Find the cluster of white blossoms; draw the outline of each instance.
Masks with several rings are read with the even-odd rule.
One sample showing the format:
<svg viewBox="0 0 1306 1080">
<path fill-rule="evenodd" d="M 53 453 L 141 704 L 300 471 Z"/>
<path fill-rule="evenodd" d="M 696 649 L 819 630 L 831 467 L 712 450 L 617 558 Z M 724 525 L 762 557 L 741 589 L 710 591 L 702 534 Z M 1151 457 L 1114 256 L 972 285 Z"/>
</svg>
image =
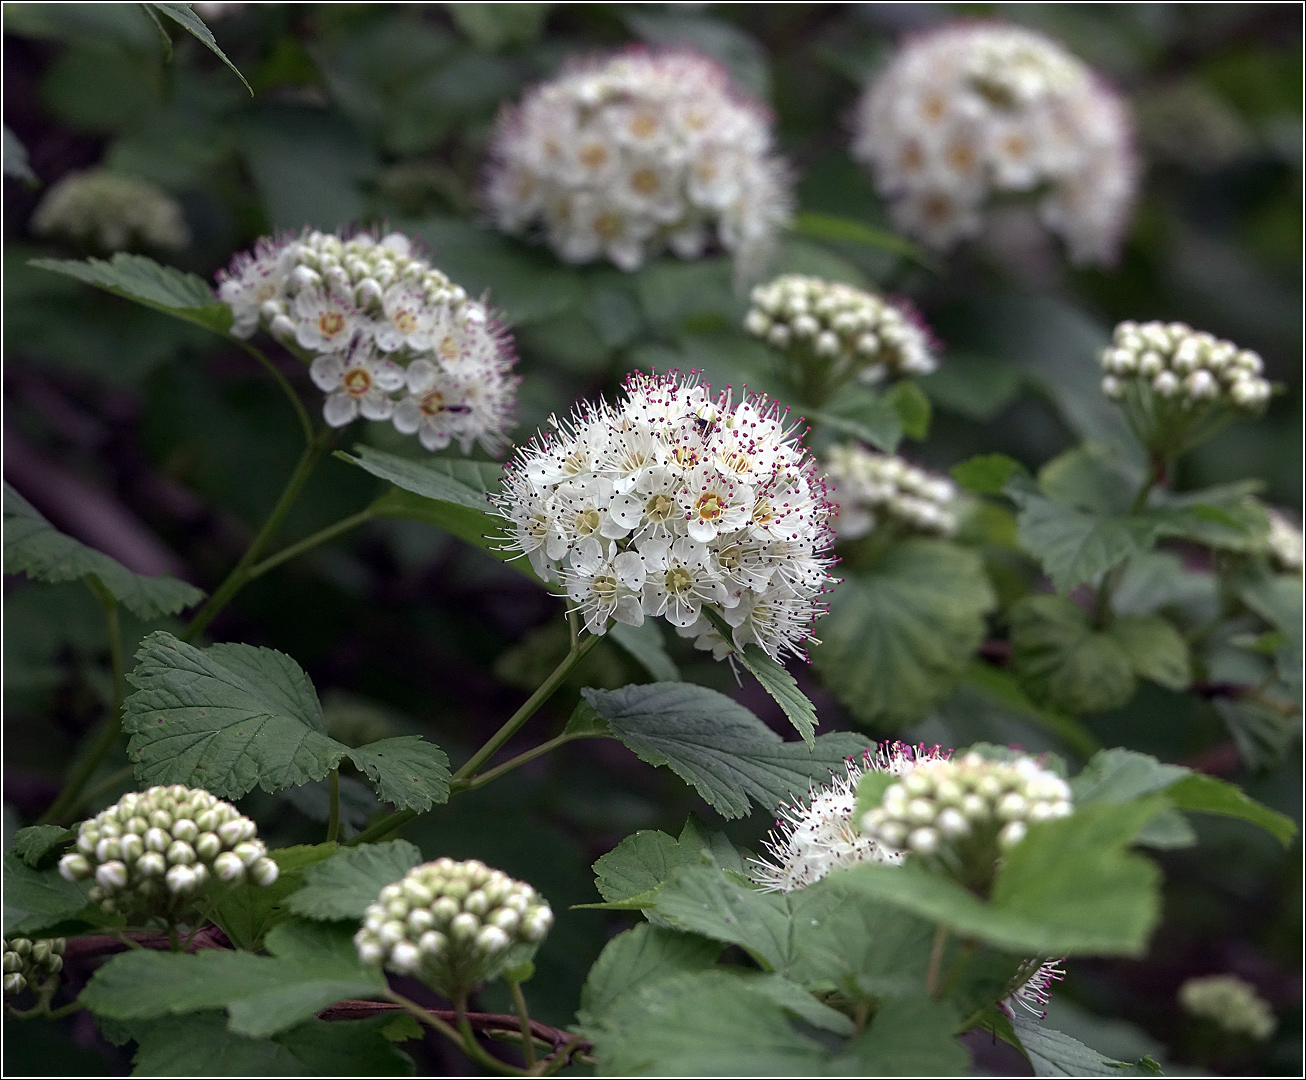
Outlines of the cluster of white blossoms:
<svg viewBox="0 0 1306 1080">
<path fill-rule="evenodd" d="M 32 939 L 18 937 L 3 939 L 3 993 L 8 996 L 17 996 L 30 985 L 39 993 L 62 970 L 63 958 L 66 942 L 64 938 Z"/>
<path fill-rule="evenodd" d="M 32 218 L 33 231 L 42 236 L 59 235 L 102 251 L 115 252 L 137 245 L 158 250 L 180 250 L 190 243 L 190 235 L 180 205 L 156 185 L 136 178 L 98 168 L 66 175 L 47 192 Z"/>
<path fill-rule="evenodd" d="M 751 306 L 744 323 L 746 330 L 779 349 L 794 353 L 800 365 L 809 360 L 821 366 L 824 384 L 835 386 L 851 376 L 872 384 L 885 378 L 929 374 L 939 366 L 930 334 L 913 311 L 851 286 L 802 275 L 784 275 L 751 290 Z"/>
<path fill-rule="evenodd" d="M 1181 323 L 1150 322 L 1141 324 L 1126 320 L 1115 327 L 1113 343 L 1102 353 L 1103 392 L 1113 400 L 1122 402 L 1129 411 L 1155 409 L 1158 398 L 1180 410 L 1192 410 L 1204 404 L 1227 404 L 1247 412 L 1261 409 L 1271 396 L 1271 384 L 1260 375 L 1264 366 L 1258 354 Z"/>
<path fill-rule="evenodd" d="M 1057 42 L 1025 28 L 987 22 L 955 23 L 908 40 L 864 94 L 857 108 L 853 156 L 868 167 L 899 228 L 942 250 L 983 230 L 985 208 L 997 197 L 1026 195 L 1037 199 L 1037 210 L 1045 226 L 1064 238 L 1073 261 L 1107 263 L 1114 260 L 1136 190 L 1138 169 L 1132 146 L 1132 123 L 1122 98 Z"/>
<path fill-rule="evenodd" d="M 174 785 L 127 793 L 114 805 L 80 825 L 75 849 L 61 858 L 58 870 L 69 882 L 95 877 L 90 896 L 106 912 L 163 914 L 175 911 L 180 903 L 216 883 L 234 883 L 247 879 L 260 886 L 270 886 L 279 876 L 279 867 L 256 837 L 257 826 L 230 804 L 203 790 Z"/>
<path fill-rule="evenodd" d="M 1301 575 L 1306 557 L 1302 530 L 1280 511 L 1266 508 L 1269 522 L 1269 530 L 1266 540 L 1266 545 L 1271 558 L 1280 570 Z"/>
<path fill-rule="evenodd" d="M 1178 995 L 1179 1003 L 1190 1015 L 1211 1021 L 1233 1034 L 1246 1036 L 1259 1042 L 1269 1038 L 1277 1026 L 1277 1019 L 1270 1004 L 1260 997 L 1254 986 L 1235 975 L 1228 974 L 1190 978 L 1181 985 Z"/>
<path fill-rule="evenodd" d="M 539 944 L 554 922 L 550 906 L 533 888 L 475 860 L 459 862 L 443 858 L 414 867 L 401 881 L 383 887 L 376 903 L 367 908 L 363 923 L 354 940 L 358 955 L 366 964 L 383 965 L 396 973 L 415 976 L 453 1001 L 500 972 L 511 958 L 510 946 Z"/>
<path fill-rule="evenodd" d="M 411 239 L 397 232 L 380 237 L 364 230 L 349 237 L 307 230 L 299 236 L 260 240 L 253 251 L 238 254 L 219 278 L 218 297 L 232 309 L 234 334 L 247 338 L 262 324 L 273 336 L 311 358 L 310 376 L 326 396 L 323 412 L 328 425 L 341 428 L 360 415 L 369 420 L 391 420 L 400 433 L 417 434 L 423 446 L 434 452 L 456 441 L 465 454 L 478 442 L 490 454 L 502 450 L 515 406 L 517 379 L 511 372 L 516 360 L 510 336 L 479 300 L 474 300 L 415 251 Z"/>
<path fill-rule="evenodd" d="M 965 848 L 991 864 L 996 855 L 1015 846 L 1025 838 L 1029 823 L 1068 817 L 1073 811 L 1070 788 L 1063 779 L 1025 755 L 1009 762 L 991 759 L 971 751 L 959 759 L 923 761 L 902 773 L 901 779 L 884 790 L 880 805 L 866 812 L 859 823 L 862 831 L 888 849 L 911 852 L 926 857 L 938 856 L 947 864 L 958 861 L 946 857 Z M 962 857 L 959 864 L 968 864 L 973 860 Z"/>
<path fill-rule="evenodd" d="M 955 485 L 948 479 L 913 466 L 898 456 L 873 452 L 856 443 L 831 446 L 824 463 L 831 499 L 838 504 L 838 514 L 831 523 L 840 540 L 855 540 L 886 526 L 907 532 L 947 538 L 955 534 L 958 524 L 958 497 Z"/>
<path fill-rule="evenodd" d="M 738 92 L 721 64 L 690 50 L 653 51 L 635 47 L 610 56 L 575 62 L 558 78 L 533 88 L 518 105 L 501 112 L 490 151 L 485 198 L 497 227 L 512 234 L 538 227 L 558 257 L 571 264 L 605 258 L 629 272 L 668 246 L 680 258 L 699 258 L 713 242 L 747 261 L 765 249 L 790 216 L 789 171 L 772 152 L 769 116 L 761 105 Z"/>
<path fill-rule="evenodd" d="M 786 651 L 799 653 L 820 610 L 819 596 L 830 583 L 830 506 L 813 464 L 776 402 L 746 396 L 736 404 L 728 390 L 715 397 L 696 378 L 634 373 L 627 380 L 619 403 L 581 404 L 567 423 L 552 419 L 557 432 L 523 444 L 506 466 L 502 490 L 494 499 L 511 532 L 506 549 L 524 553 L 544 582 L 560 582 L 591 634 L 604 634 L 610 619 L 638 627 L 646 617 L 661 617 L 701 647 L 723 656 L 731 650 L 702 609 L 712 604 L 730 627 L 737 649 L 754 642 L 774 658 Z"/>
<path fill-rule="evenodd" d="M 832 871 L 871 862 L 899 865 L 905 856 L 896 849 L 888 848 L 860 831 L 854 819 L 858 784 L 864 774 L 872 772 L 899 776 L 919 761 L 945 759 L 950 751 L 898 743 L 887 743 L 865 752 L 861 763 L 849 759 L 844 775 L 835 775 L 831 784 L 812 790 L 807 798 L 781 807 L 777 823 L 764 842 L 766 856 L 753 860 L 749 875 L 767 891 L 787 893 L 816 883 Z"/>
</svg>

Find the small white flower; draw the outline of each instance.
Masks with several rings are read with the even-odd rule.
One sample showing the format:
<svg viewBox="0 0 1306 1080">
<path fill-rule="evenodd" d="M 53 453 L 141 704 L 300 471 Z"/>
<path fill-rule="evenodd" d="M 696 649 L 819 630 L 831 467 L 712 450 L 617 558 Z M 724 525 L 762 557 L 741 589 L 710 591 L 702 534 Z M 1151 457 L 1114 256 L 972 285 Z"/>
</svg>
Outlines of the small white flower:
<svg viewBox="0 0 1306 1080">
<path fill-rule="evenodd" d="M 577 611 L 583 616 L 586 629 L 595 634 L 604 634 L 609 618 L 635 626 L 643 625 L 644 617 L 641 596 L 646 574 L 644 561 L 639 553 L 631 551 L 617 552 L 614 545 L 602 546 L 597 539 L 591 538 L 580 543 L 571 553 L 569 570 L 562 571 L 568 596 Z"/>
<path fill-rule="evenodd" d="M 390 394 L 404 386 L 404 371 L 394 362 L 375 353 L 369 341 L 357 338 L 345 357 L 329 354 L 317 357 L 310 366 L 310 375 L 316 386 L 328 394 L 324 404 L 324 417 L 333 428 L 345 426 L 361 415 L 370 420 L 383 420 L 389 418 L 394 407 Z"/>
<path fill-rule="evenodd" d="M 683 535 L 669 545 L 665 541 L 652 539 L 641 542 L 638 549 L 646 567 L 644 602 L 646 613 L 651 617 L 664 616 L 673 626 L 682 627 L 693 625 L 698 619 L 703 602 L 725 605 L 732 599 L 711 562 L 708 548 L 704 544 Z"/>
</svg>

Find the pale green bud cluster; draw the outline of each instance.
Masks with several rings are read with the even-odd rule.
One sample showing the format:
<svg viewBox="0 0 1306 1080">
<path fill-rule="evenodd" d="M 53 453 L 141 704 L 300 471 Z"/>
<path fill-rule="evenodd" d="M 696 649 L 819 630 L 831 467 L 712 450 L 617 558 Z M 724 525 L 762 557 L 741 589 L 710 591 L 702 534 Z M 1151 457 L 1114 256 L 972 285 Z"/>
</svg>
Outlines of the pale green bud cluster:
<svg viewBox="0 0 1306 1080">
<path fill-rule="evenodd" d="M 958 500 L 956 488 L 950 480 L 913 466 L 900 457 L 872 452 L 855 443 L 832 446 L 823 465 L 830 484 L 828 495 L 840 508 L 832 526 L 841 540 L 855 540 L 887 524 L 897 524 L 907 532 L 942 537 L 952 537 L 958 526 Z"/>
<path fill-rule="evenodd" d="M 118 803 L 80 825 L 75 849 L 60 860 L 59 871 L 70 882 L 95 877 L 90 896 L 106 912 L 130 913 L 143 910 L 157 915 L 175 910 L 180 902 L 217 883 L 235 883 L 247 879 L 260 886 L 272 885 L 280 871 L 256 836 L 255 822 L 241 815 L 235 807 L 204 790 L 174 785 L 125 794 Z"/>
<path fill-rule="evenodd" d="M 191 239 L 179 205 L 161 189 L 151 183 L 104 169 L 93 169 L 67 175 L 49 190 L 33 216 L 33 230 L 42 236 L 59 235 L 91 245 L 103 251 L 120 251 L 137 242 L 148 248 L 171 250 L 183 249 Z"/>
<path fill-rule="evenodd" d="M 1213 1021 L 1232 1034 L 1245 1035 L 1257 1041 L 1264 1041 L 1275 1031 L 1277 1021 L 1271 1006 L 1261 998 L 1252 985 L 1234 975 L 1215 975 L 1189 979 L 1180 987 L 1178 998 L 1183 1008 L 1193 1016 Z"/>
<path fill-rule="evenodd" d="M 885 378 L 927 374 L 938 368 L 929 333 L 901 308 L 865 291 L 847 285 L 799 275 L 784 275 L 752 290 L 750 308 L 744 324 L 747 331 L 781 350 L 806 350 L 833 366 L 840 374 L 855 375 L 864 382 L 873 383 Z"/>
<path fill-rule="evenodd" d="M 1113 344 L 1102 353 L 1101 364 L 1106 373 L 1102 383 L 1103 392 L 1114 401 L 1126 401 L 1132 386 L 1135 393 L 1145 388 L 1154 396 L 1190 410 L 1202 403 L 1224 402 L 1240 410 L 1255 412 L 1262 408 L 1271 396 L 1271 385 L 1261 376 L 1263 365 L 1259 355 L 1182 323 L 1149 322 L 1141 325 L 1127 320 L 1116 327 Z"/>
<path fill-rule="evenodd" d="M 928 857 L 937 856 L 954 869 L 977 871 L 1024 840 L 1030 823 L 1049 821 L 1069 816 L 1073 811 L 1070 788 L 1062 778 L 1040 766 L 1033 758 L 1022 757 L 1010 762 L 987 758 L 972 752 L 959 759 L 925 761 L 903 773 L 899 780 L 884 790 L 880 806 L 865 812 L 860 823 L 863 832 L 887 848 Z"/>
<path fill-rule="evenodd" d="M 1266 543 L 1270 557 L 1280 569 L 1290 573 L 1302 574 L 1306 555 L 1304 551 L 1303 532 L 1281 512 L 1267 508 L 1269 527 Z"/>
<path fill-rule="evenodd" d="M 31 939 L 19 937 L 3 940 L 3 991 L 6 996 L 16 996 L 30 985 L 38 989 L 46 984 L 61 971 L 66 942 L 64 938 Z"/>
<path fill-rule="evenodd" d="M 402 881 L 384 887 L 376 903 L 368 907 L 362 926 L 354 940 L 359 956 L 366 964 L 383 965 L 396 973 L 416 976 L 450 999 L 469 991 L 505 969 L 512 945 L 538 945 L 554 922 L 550 905 L 530 886 L 474 860 L 460 862 L 443 858 L 414 867 Z"/>
</svg>

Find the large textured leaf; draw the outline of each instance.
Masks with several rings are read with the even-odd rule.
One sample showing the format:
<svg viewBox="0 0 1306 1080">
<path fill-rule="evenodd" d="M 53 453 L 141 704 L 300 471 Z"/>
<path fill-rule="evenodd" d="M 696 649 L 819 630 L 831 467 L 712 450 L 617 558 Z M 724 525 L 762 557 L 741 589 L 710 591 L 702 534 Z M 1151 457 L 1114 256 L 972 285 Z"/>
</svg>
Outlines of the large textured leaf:
<svg viewBox="0 0 1306 1080">
<path fill-rule="evenodd" d="M 189 584 L 165 575 L 151 577 L 134 573 L 112 558 L 58 531 L 9 484 L 5 482 L 3 493 L 4 573 L 25 573 L 36 580 L 55 583 L 94 575 L 117 600 L 143 620 L 176 613 L 199 602 L 205 596 L 202 591 Z"/>
<path fill-rule="evenodd" d="M 421 459 L 407 458 L 358 444 L 353 455 L 340 451 L 336 456 L 404 489 L 427 498 L 452 503 L 485 513 L 491 508 L 485 493 L 497 487 L 498 466 L 488 463 L 465 462 L 452 459 L 435 458 Z"/>
<path fill-rule="evenodd" d="M 340 849 L 336 842 L 314 845 L 301 845 L 272 849 L 268 854 L 279 866 L 279 876 L 271 886 L 260 886 L 248 880 L 218 893 L 212 909 L 212 919 L 238 948 L 251 951 L 260 949 L 269 930 L 290 916 L 286 900 L 299 889 L 308 868 L 335 855 Z"/>
<path fill-rule="evenodd" d="M 1012 1015 L 1012 1026 L 1038 1077 L 1109 1077 L 1154 1075 L 1155 1071 L 1137 1063 L 1120 1062 L 1109 1059 L 1067 1035 L 1045 1027 L 1039 1022 L 1015 1009 Z"/>
<path fill-rule="evenodd" d="M 1096 803 L 1121 803 L 1164 791 L 1191 775 L 1191 770 L 1181 766 L 1162 763 L 1152 756 L 1121 748 L 1112 748 L 1097 752 L 1070 782 L 1075 806 L 1081 807 Z"/>
<path fill-rule="evenodd" d="M 601 1025 L 604 1017 L 623 997 L 656 980 L 679 973 L 702 971 L 713 966 L 722 949 L 722 944 L 691 934 L 681 933 L 642 923 L 610 940 L 590 971 L 582 991 L 578 1019 L 583 1028 L 591 1029 Z"/>
<path fill-rule="evenodd" d="M 1113 621 L 1107 631 L 1119 643 L 1135 673 L 1171 690 L 1182 691 L 1190 684 L 1192 676 L 1188 644 L 1171 623 L 1159 616 L 1122 616 Z"/>
<path fill-rule="evenodd" d="M 769 893 L 747 886 L 728 876 L 717 867 L 700 865 L 679 867 L 658 892 L 656 900 L 656 912 L 677 928 L 744 948 L 765 970 L 784 972 L 789 968 L 793 955 L 791 902 L 800 894 Z"/>
<path fill-rule="evenodd" d="M 193 11 L 190 4 L 170 2 L 156 2 L 146 5 L 178 23 L 217 56 L 241 81 L 252 96 L 254 92 L 248 82 L 217 44 L 211 31 Z"/>
<path fill-rule="evenodd" d="M 400 736 L 382 740 L 348 751 L 349 758 L 372 782 L 379 798 L 400 808 L 426 812 L 435 804 L 448 800 L 450 775 L 448 758 L 443 750 L 417 736 Z"/>
<path fill-rule="evenodd" d="M 303 873 L 303 885 L 287 899 L 287 907 L 296 914 L 319 920 L 361 919 L 370 905 L 376 902 L 382 888 L 400 879 L 421 861 L 421 853 L 415 846 L 405 840 L 394 840 L 379 844 L 369 844 L 343 849 L 331 858 L 308 867 Z"/>
<path fill-rule="evenodd" d="M 52 851 L 76 838 L 76 832 L 58 825 L 35 825 L 18 830 L 13 837 L 13 851 L 27 867 L 36 868 L 44 861 L 53 859 Z"/>
<path fill-rule="evenodd" d="M 1191 773 L 1165 790 L 1166 795 L 1175 807 L 1183 810 L 1213 813 L 1240 818 L 1265 828 L 1287 848 L 1298 831 L 1296 824 L 1289 818 L 1251 799 L 1235 785 L 1204 774 Z"/>
<path fill-rule="evenodd" d="M 916 720 L 951 692 L 985 635 L 985 615 L 996 603 L 978 555 L 946 543 L 921 540 L 897 544 L 871 568 L 852 573 L 832 595 L 830 612 L 816 627 L 822 642 L 812 650 L 813 662 L 827 687 L 861 720 L 888 731 Z"/>
<path fill-rule="evenodd" d="M 872 1077 L 959 1076 L 968 1074 L 971 1055 L 955 1040 L 958 1018 L 947 1004 L 919 994 L 882 1000 L 871 1025 L 863 1034 L 847 1043 L 840 1054 L 826 1068 L 826 1073 Z"/>
<path fill-rule="evenodd" d="M 1024 490 L 1014 483 L 1008 483 L 1006 490 L 1018 504 L 1017 528 L 1020 542 L 1040 562 L 1058 590 L 1064 593 L 1081 584 L 1090 583 L 1128 558 L 1149 551 L 1160 531 L 1160 524 L 1147 518 L 1111 515 L 1087 511 Z"/>
<path fill-rule="evenodd" d="M 801 743 L 784 741 L 744 707 L 714 691 L 688 683 L 655 683 L 629 686 L 615 691 L 585 689 L 584 697 L 609 726 L 613 734 L 650 765 L 666 765 L 694 787 L 724 817 L 741 817 L 749 813 L 749 800 L 768 811 L 797 794 L 805 794 L 812 782 L 827 783 L 831 772 L 841 768 L 846 758 L 863 750 L 868 741 L 846 732 L 816 738 L 812 749 Z"/>
<path fill-rule="evenodd" d="M 37 870 L 28 866 L 13 850 L 4 852 L 3 861 L 3 931 L 5 936 L 32 935 L 77 913 L 88 904 L 89 883 L 71 883 L 62 878 L 55 869 Z"/>
<path fill-rule="evenodd" d="M 1010 614 L 1012 651 L 1010 667 L 1034 702 L 1073 714 L 1104 711 L 1121 706 L 1131 698 L 1136 687 L 1133 665 L 1120 640 L 1112 634 L 1093 629 L 1083 611 L 1067 597 L 1046 594 L 1026 597 L 1013 606 Z"/>
</svg>

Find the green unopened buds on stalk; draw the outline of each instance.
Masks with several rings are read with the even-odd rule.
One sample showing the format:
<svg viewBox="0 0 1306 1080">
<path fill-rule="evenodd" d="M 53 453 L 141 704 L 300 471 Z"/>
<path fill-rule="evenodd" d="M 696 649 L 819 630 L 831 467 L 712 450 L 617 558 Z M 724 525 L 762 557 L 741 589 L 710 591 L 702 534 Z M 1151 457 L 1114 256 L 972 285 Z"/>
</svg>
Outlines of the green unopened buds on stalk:
<svg viewBox="0 0 1306 1080">
<path fill-rule="evenodd" d="M 397 973 L 415 976 L 454 1001 L 514 964 L 522 963 L 545 936 L 554 921 L 550 906 L 533 888 L 475 860 L 459 862 L 446 858 L 415 867 L 399 882 L 386 886 L 368 910 L 354 941 L 363 962 L 383 966 Z"/>
<path fill-rule="evenodd" d="M 259 887 L 273 884 L 280 870 L 256 836 L 256 825 L 233 806 L 204 790 L 175 785 L 124 794 L 118 803 L 80 825 L 75 851 L 61 858 L 59 872 L 71 882 L 95 877 L 90 897 L 108 912 L 175 915 L 184 902 L 218 883 L 236 883 L 247 878 Z"/>
<path fill-rule="evenodd" d="M 3 988 L 5 996 L 17 996 L 31 984 L 38 992 L 62 970 L 65 938 L 35 939 L 14 938 L 3 940 Z"/>
</svg>

